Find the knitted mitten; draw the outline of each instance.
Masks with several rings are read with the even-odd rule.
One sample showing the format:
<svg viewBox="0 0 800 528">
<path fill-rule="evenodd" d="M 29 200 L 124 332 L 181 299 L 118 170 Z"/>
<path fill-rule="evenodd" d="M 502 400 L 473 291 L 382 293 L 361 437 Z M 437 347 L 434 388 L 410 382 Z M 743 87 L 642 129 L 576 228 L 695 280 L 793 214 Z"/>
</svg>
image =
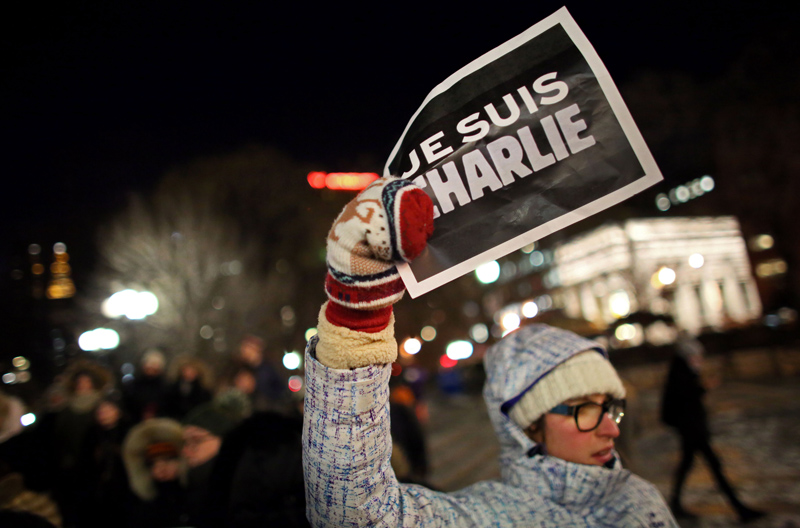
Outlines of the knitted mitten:
<svg viewBox="0 0 800 528">
<path fill-rule="evenodd" d="M 420 189 L 408 181 L 397 178 L 380 178 L 371 184 L 346 206 L 334 222 L 327 239 L 327 258 L 328 270 L 325 287 L 329 300 L 323 307 L 320 317 L 320 344 L 317 348 L 318 358 L 329 366 L 334 366 L 323 360 L 326 348 L 331 350 L 322 333 L 326 330 L 354 339 L 375 343 L 386 340 L 384 334 L 391 334 L 392 305 L 402 297 L 405 288 L 394 264 L 400 261 L 410 262 L 423 251 L 433 230 L 433 211 L 431 199 Z M 366 354 L 365 364 L 392 362 L 396 356 L 396 344 L 389 355 L 384 351 Z M 350 369 L 354 366 L 351 362 L 345 362 Z M 339 368 L 344 368 L 340 362 L 335 362 Z"/>
</svg>

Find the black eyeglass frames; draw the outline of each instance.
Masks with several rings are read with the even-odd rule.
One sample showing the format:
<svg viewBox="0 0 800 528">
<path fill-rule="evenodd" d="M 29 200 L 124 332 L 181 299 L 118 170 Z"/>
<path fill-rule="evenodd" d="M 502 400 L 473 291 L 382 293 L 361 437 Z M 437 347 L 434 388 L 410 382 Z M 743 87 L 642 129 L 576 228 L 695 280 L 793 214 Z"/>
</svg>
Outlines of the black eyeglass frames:
<svg viewBox="0 0 800 528">
<path fill-rule="evenodd" d="M 588 432 L 597 428 L 600 424 L 604 415 L 607 414 L 615 423 L 619 424 L 624 416 L 626 403 L 624 399 L 610 399 L 601 404 L 593 402 L 587 402 L 572 406 L 564 404 L 557 405 L 549 411 L 551 413 L 574 417 L 578 430 L 582 432 Z"/>
</svg>

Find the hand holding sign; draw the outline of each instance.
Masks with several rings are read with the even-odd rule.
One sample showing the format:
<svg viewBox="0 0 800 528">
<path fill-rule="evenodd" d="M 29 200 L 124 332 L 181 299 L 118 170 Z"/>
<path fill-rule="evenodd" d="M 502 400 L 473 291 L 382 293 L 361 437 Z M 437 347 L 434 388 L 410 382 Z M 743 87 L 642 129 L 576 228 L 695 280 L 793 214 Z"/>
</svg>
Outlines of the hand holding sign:
<svg viewBox="0 0 800 528">
<path fill-rule="evenodd" d="M 437 228 L 425 252 L 411 265 L 398 267 L 411 296 L 417 296 L 475 269 L 480 264 L 500 257 L 619 202 L 659 181 L 662 177 L 604 65 L 565 8 L 467 66 L 433 90 L 411 120 L 388 160 L 384 173 L 408 178 L 426 191 L 433 200 Z"/>
</svg>

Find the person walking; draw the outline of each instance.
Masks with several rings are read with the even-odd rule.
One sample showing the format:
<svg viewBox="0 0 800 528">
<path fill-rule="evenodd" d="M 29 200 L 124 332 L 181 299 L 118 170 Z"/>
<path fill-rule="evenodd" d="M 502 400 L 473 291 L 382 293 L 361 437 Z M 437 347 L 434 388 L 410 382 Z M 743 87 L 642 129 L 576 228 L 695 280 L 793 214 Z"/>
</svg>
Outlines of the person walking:
<svg viewBox="0 0 800 528">
<path fill-rule="evenodd" d="M 706 410 L 703 400 L 706 389 L 702 381 L 701 373 L 704 362 L 705 351 L 701 342 L 684 330 L 680 330 L 675 346 L 675 354 L 672 360 L 664 389 L 662 400 L 661 416 L 664 423 L 674 428 L 680 437 L 682 456 L 680 463 L 676 469 L 670 502 L 671 508 L 678 518 L 690 518 L 697 517 L 683 507 L 681 496 L 687 476 L 694 463 L 695 454 L 699 453 L 704 457 L 719 489 L 725 495 L 737 514 L 741 522 L 748 522 L 764 517 L 765 513 L 748 507 L 740 501 L 735 490 L 724 474 L 721 461 L 711 446 Z"/>
</svg>

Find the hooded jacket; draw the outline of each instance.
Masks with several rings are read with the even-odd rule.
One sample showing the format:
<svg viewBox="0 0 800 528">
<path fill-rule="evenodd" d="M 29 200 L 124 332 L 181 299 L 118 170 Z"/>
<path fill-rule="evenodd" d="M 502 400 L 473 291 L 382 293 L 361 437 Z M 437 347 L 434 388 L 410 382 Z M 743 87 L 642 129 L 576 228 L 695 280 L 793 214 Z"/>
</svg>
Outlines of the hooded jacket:
<svg viewBox="0 0 800 528">
<path fill-rule="evenodd" d="M 390 466 L 391 446 L 388 400 L 391 365 L 375 365 L 349 370 L 330 369 L 315 360 L 316 335 L 306 349 L 306 392 L 303 443 L 308 518 L 313 526 L 498 527 L 536 526 L 541 527 L 674 527 L 678 526 L 656 487 L 623 469 L 617 459 L 611 468 L 578 464 L 536 453 L 534 443 L 505 413 L 522 394 L 557 365 L 579 352 L 592 348 L 606 354 L 597 344 L 564 331 L 539 324 L 518 330 L 490 349 L 486 359 L 487 380 L 483 394 L 501 446 L 501 479 L 480 482 L 454 493 L 435 492 L 419 485 L 399 484 Z"/>
</svg>

